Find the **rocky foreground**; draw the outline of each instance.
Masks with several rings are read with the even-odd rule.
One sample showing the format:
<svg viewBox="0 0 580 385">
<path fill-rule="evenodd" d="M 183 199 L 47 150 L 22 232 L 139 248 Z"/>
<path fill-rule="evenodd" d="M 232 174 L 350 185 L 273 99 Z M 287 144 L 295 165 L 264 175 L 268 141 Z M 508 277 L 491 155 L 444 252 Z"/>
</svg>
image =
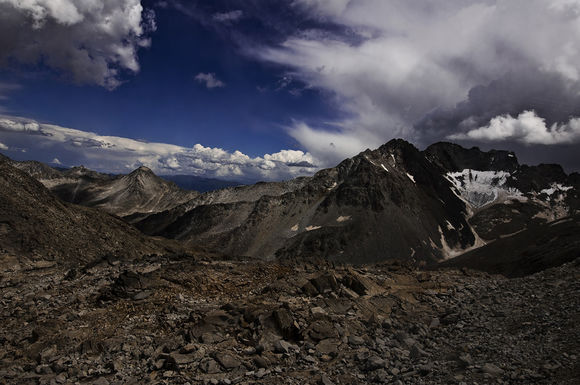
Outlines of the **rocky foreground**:
<svg viewBox="0 0 580 385">
<path fill-rule="evenodd" d="M 0 384 L 308 384 L 531 384 L 578 384 L 580 330 L 580 260 L 524 278 L 511 279 L 468 271 L 419 271 L 394 263 L 355 268 L 337 266 L 285 265 L 253 261 L 228 261 L 181 256 L 161 257 L 153 256 L 130 262 L 111 258 L 77 269 L 67 270 L 47 261 L 1 260 Z"/>
</svg>

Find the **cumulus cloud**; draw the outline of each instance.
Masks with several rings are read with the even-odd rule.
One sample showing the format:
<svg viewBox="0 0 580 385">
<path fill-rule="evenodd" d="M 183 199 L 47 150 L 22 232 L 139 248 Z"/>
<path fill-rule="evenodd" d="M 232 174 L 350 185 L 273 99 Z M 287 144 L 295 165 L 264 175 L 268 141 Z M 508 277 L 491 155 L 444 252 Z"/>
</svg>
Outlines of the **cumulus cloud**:
<svg viewBox="0 0 580 385">
<path fill-rule="evenodd" d="M 77 164 L 81 163 L 90 168 L 110 172 L 125 173 L 145 164 L 159 174 L 190 174 L 209 177 L 228 178 L 241 181 L 274 180 L 288 179 L 301 175 L 310 175 L 317 169 L 316 165 L 317 161 L 311 154 L 294 150 L 283 150 L 279 152 L 258 157 L 251 157 L 237 150 L 232 152 L 216 147 L 208 147 L 198 144 L 188 147 L 170 144 L 149 142 L 115 136 L 103 136 L 96 133 L 42 123 L 30 119 L 8 116 L 0 116 L 0 138 L 2 142 L 15 147 L 29 150 L 39 156 L 45 155 L 46 160 L 53 159 L 58 153 L 58 159 L 66 164 Z"/>
<path fill-rule="evenodd" d="M 4 144 L 0 142 L 0 150 L 7 150 L 10 148 Z"/>
<path fill-rule="evenodd" d="M 21 132 L 32 134 L 42 134 L 41 129 L 40 131 L 40 126 L 37 122 L 23 119 L 18 119 L 0 118 L 0 130 L 6 131 Z"/>
<path fill-rule="evenodd" d="M 570 83 L 560 75 L 547 73 L 537 70 L 523 69 L 518 72 L 512 72 L 484 86 L 476 86 L 470 90 L 466 99 L 452 108 L 438 108 L 428 113 L 414 125 L 414 129 L 427 141 L 435 141 L 452 133 L 462 132 L 487 125 L 496 116 L 506 115 L 517 116 L 523 111 L 533 110 L 546 121 L 547 126 L 568 121 L 571 116 L 580 116 L 580 84 Z"/>
<path fill-rule="evenodd" d="M 487 126 L 476 128 L 463 133 L 450 135 L 448 139 L 464 140 L 469 139 L 487 141 L 513 141 L 525 144 L 540 144 L 545 145 L 580 143 L 580 118 L 573 118 L 564 124 L 559 124 L 555 123 L 548 127 L 545 119 L 537 115 L 535 111 L 524 111 L 515 118 L 510 115 L 498 116 L 492 119 Z"/>
<path fill-rule="evenodd" d="M 26 0 L 0 0 L 0 65 L 7 66 L 14 61 L 32 66 L 41 63 L 72 77 L 74 81 L 84 84 L 95 84 L 113 89 L 121 83 L 122 72 L 136 73 L 140 70 L 137 55 L 138 49 L 149 45 L 148 33 L 156 29 L 153 12 L 144 10 L 139 0 Z"/>
<path fill-rule="evenodd" d="M 226 86 L 224 82 L 220 80 L 216 77 L 215 73 L 200 73 L 196 75 L 194 79 L 201 84 L 205 85 L 208 89 L 218 88 L 222 88 Z"/>
<path fill-rule="evenodd" d="M 215 13 L 212 18 L 217 21 L 220 22 L 224 23 L 228 23 L 237 21 L 243 17 L 243 11 L 241 10 L 232 10 L 234 11 Z"/>
<path fill-rule="evenodd" d="M 403 137 L 421 145 L 427 144 L 433 139 L 443 139 L 458 127 L 448 127 L 434 138 L 417 128 L 417 123 L 436 109 L 452 109 L 467 98 L 470 90 L 495 81 L 508 81 L 510 74 L 525 72 L 560 78 L 561 87 L 572 89 L 580 82 L 580 2 L 569 0 L 554 1 L 536 0 L 457 0 L 439 1 L 431 0 L 418 2 L 403 0 L 294 0 L 291 7 L 302 11 L 306 17 L 323 22 L 316 26 L 289 34 L 281 43 L 245 47 L 248 53 L 262 60 L 286 66 L 288 75 L 330 95 L 330 100 L 342 114 L 333 130 L 316 124 L 296 125 L 291 135 L 307 150 L 320 159 L 341 158 L 368 147 L 375 147 L 393 137 Z M 333 142 L 340 154 L 331 157 L 328 144 Z M 525 108 L 531 108 L 522 93 L 519 99 Z M 522 91 L 524 82 L 517 86 Z"/>
<path fill-rule="evenodd" d="M 264 155 L 264 159 L 268 161 L 281 162 L 290 165 L 300 165 L 308 167 L 314 167 L 315 159 L 309 154 L 299 150 L 281 150 L 280 152 L 272 154 L 268 154 Z"/>
</svg>

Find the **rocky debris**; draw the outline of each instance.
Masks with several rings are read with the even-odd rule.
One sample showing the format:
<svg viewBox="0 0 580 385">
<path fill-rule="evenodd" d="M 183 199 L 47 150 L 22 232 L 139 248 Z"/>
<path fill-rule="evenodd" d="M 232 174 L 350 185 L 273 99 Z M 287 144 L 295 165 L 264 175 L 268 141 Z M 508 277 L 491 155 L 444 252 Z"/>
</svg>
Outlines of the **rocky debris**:
<svg viewBox="0 0 580 385">
<path fill-rule="evenodd" d="M 170 384 L 469 384 L 473 383 L 546 384 L 573 384 L 577 383 L 580 297 L 580 260 L 526 277 L 511 279 L 467 270 L 419 271 L 404 265 L 382 264 L 356 268 L 339 266 L 293 265 L 247 261 L 193 259 L 178 254 L 75 267 L 76 274 L 58 266 L 39 269 L 14 269 L 11 263 L 2 264 L 1 277 L 0 383 L 45 384 L 112 384 L 135 383 Z M 309 283 L 316 290 L 311 294 L 302 289 Z M 146 291 L 149 296 L 136 297 Z"/>
</svg>

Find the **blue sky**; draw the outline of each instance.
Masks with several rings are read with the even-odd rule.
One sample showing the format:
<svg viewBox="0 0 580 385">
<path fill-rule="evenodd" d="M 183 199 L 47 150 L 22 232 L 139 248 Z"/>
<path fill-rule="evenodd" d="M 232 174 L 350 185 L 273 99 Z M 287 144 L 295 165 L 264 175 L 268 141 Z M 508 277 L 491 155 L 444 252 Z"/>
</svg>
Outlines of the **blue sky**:
<svg viewBox="0 0 580 385">
<path fill-rule="evenodd" d="M 0 151 L 14 158 L 57 162 L 67 166 L 81 164 L 104 171 L 126 172 L 144 163 L 160 174 L 181 173 L 249 181 L 286 179 L 332 165 L 369 147 L 374 148 L 395 137 L 402 137 L 422 147 L 439 140 L 452 140 L 470 146 L 514 149 L 526 163 L 561 162 L 569 172 L 580 168 L 575 148 L 580 140 L 580 32 L 576 26 L 580 17 L 580 2 L 575 0 L 531 1 L 454 0 L 411 3 L 400 0 L 347 0 L 113 1 L 37 0 L 23 5 L 15 0 L 0 0 L 0 49 Z"/>
</svg>

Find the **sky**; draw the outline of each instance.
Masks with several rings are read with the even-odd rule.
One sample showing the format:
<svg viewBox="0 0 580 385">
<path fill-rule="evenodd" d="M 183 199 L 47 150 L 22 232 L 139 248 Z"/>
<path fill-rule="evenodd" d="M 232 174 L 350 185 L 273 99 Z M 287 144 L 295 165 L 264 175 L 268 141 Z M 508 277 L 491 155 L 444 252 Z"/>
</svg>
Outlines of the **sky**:
<svg viewBox="0 0 580 385">
<path fill-rule="evenodd" d="M 17 160 L 32 159 L 63 166 L 83 165 L 101 171 L 125 173 L 145 164 L 159 174 L 188 174 L 240 181 L 281 180 L 313 173 L 369 148 L 373 149 L 394 138 L 405 138 L 421 149 L 436 141 L 452 141 L 467 146 L 514 150 L 524 164 L 561 163 L 567 172 L 580 171 L 580 23 L 580 0 L 290 0 L 0 0 L 0 152 Z"/>
</svg>

